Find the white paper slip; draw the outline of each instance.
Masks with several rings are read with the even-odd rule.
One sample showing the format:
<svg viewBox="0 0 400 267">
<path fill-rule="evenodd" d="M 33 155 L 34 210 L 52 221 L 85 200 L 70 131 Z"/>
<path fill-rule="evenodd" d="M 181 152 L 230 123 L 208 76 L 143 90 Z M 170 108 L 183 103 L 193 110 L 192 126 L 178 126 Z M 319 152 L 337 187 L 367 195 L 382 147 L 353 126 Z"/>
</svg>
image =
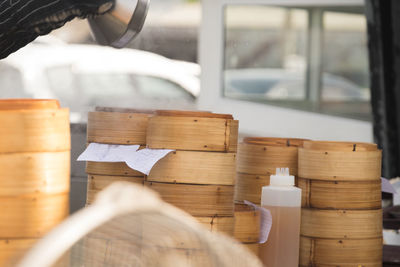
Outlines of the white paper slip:
<svg viewBox="0 0 400 267">
<path fill-rule="evenodd" d="M 124 162 L 131 168 L 147 175 L 149 174 L 153 166 L 161 159 L 174 150 L 164 149 L 149 149 L 147 148 L 139 150 L 140 146 L 138 145 L 115 145 L 94 143 L 90 143 L 84 152 L 78 157 L 78 161 L 110 162 Z"/>
<path fill-rule="evenodd" d="M 244 200 L 245 204 L 252 207 L 256 210 L 260 211 L 260 228 L 259 243 L 261 244 L 265 243 L 268 239 L 269 234 L 272 226 L 272 216 L 269 210 L 262 207 L 260 207 L 250 201 Z"/>
<path fill-rule="evenodd" d="M 150 149 L 146 148 L 138 151 L 133 155 L 131 156 L 125 161 L 128 166 L 133 169 L 141 172 L 147 175 L 149 174 L 153 166 L 161 159 L 174 150 L 164 149 Z"/>
<path fill-rule="evenodd" d="M 381 182 L 382 192 L 384 192 L 393 194 L 397 194 L 397 192 L 393 185 L 392 185 L 388 179 L 381 177 Z"/>
<path fill-rule="evenodd" d="M 84 152 L 78 157 L 77 161 L 84 161 L 107 162 L 125 162 L 127 157 L 128 159 L 132 153 L 133 154 L 139 149 L 140 145 L 112 145 L 108 144 L 90 143 Z"/>
</svg>

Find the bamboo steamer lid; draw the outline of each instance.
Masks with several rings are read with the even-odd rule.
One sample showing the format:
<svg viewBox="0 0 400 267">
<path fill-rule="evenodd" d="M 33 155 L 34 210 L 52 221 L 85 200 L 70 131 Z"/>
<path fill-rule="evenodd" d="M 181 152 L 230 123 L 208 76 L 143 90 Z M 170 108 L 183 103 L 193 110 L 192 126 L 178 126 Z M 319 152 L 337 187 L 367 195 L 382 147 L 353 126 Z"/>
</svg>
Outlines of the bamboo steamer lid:
<svg viewBox="0 0 400 267">
<path fill-rule="evenodd" d="M 207 217 L 218 216 L 225 217 L 223 216 L 233 217 L 233 186 L 225 185 L 200 185 L 178 184 L 151 182 L 145 181 L 145 185 L 158 192 L 163 200 L 183 210 L 196 217 Z"/>
<path fill-rule="evenodd" d="M 235 204 L 235 219 L 234 238 L 243 243 L 256 243 L 259 241 L 260 227 L 260 212 L 249 206 L 241 204 Z"/>
<path fill-rule="evenodd" d="M 301 235 L 309 237 L 339 239 L 364 239 L 377 238 L 382 236 L 382 209 L 372 210 L 324 210 L 303 208 L 301 214 Z"/>
<path fill-rule="evenodd" d="M 62 221 L 69 214 L 69 196 L 68 192 L 63 194 L 38 194 L 9 197 L 0 197 L 0 238 L 35 238 L 43 236 L 46 233 L 53 227 Z"/>
<path fill-rule="evenodd" d="M 212 232 L 215 232 L 224 233 L 230 236 L 232 236 L 234 232 L 234 227 L 235 221 L 234 217 L 224 217 L 214 216 L 212 217 L 195 217 L 202 225 Z"/>
<path fill-rule="evenodd" d="M 31 152 L 40 152 L 61 151 L 70 150 L 70 136 L 69 113 L 68 109 L 49 109 L 44 109 L 0 110 L 0 124 L 8 126 L 0 128 L 0 153 Z"/>
<path fill-rule="evenodd" d="M 325 141 L 308 141 L 310 140 L 303 142 L 303 147 L 306 149 L 319 150 L 338 151 L 374 151 L 378 150 L 377 145 L 375 144 L 370 143 L 354 142 L 347 142 Z"/>
<path fill-rule="evenodd" d="M 61 151 L 59 152 L 51 152 L 33 153 L 29 152 L 25 153 L 4 153 L 0 154 L 0 197 L 7 196 L 15 196 L 27 194 L 42 193 L 52 194 L 65 193 L 69 192 L 70 186 L 70 151 Z"/>
<path fill-rule="evenodd" d="M 125 176 L 142 177 L 145 175 L 144 174 L 138 171 L 132 169 L 124 162 L 94 162 L 88 161 L 86 164 L 86 173 L 91 174 L 105 175 L 112 176 Z"/>
<path fill-rule="evenodd" d="M 21 256 L 37 242 L 37 239 L 21 239 L 17 238 L 19 239 L 0 239 L 0 266 L 14 266 L 14 261 L 21 257 Z"/>
<path fill-rule="evenodd" d="M 356 181 L 379 180 L 381 176 L 381 151 L 377 149 L 376 145 L 372 144 L 352 143 L 319 142 L 311 141 L 306 141 L 303 148 L 299 148 L 299 177 L 303 178 L 312 179 L 334 181 Z"/>
<path fill-rule="evenodd" d="M 177 111 L 157 111 L 155 116 L 150 118 L 147 133 L 147 144 L 148 148 L 187 150 L 198 151 L 234 152 L 236 152 L 238 135 L 238 121 L 232 119 L 232 115 L 226 114 L 217 114 L 209 112 Z"/>
<path fill-rule="evenodd" d="M 297 175 L 298 149 L 304 140 L 300 139 L 278 138 L 249 137 L 244 139 L 243 143 L 239 144 L 237 170 L 239 173 L 265 175 L 269 176 L 275 173 L 277 167 L 288 167 L 292 175 Z"/>
<path fill-rule="evenodd" d="M 382 238 L 376 238 L 359 240 L 357 239 L 353 240 L 331 239 L 314 239 L 306 237 L 300 237 L 300 261 L 299 265 L 303 267 L 314 266 L 334 267 L 338 266 L 345 267 L 363 266 L 368 267 L 378 267 L 382 266 L 382 245 L 383 241 Z"/>
<path fill-rule="evenodd" d="M 98 193 L 114 182 L 120 181 L 124 181 L 133 183 L 138 184 L 143 184 L 144 180 L 144 175 L 136 177 L 124 176 L 118 176 L 98 175 L 88 175 L 87 197 L 86 205 L 87 204 L 89 205 L 93 203 Z"/>
<path fill-rule="evenodd" d="M 60 107 L 58 100 L 52 99 L 1 99 L 0 102 L 0 110 L 33 110 L 40 109 L 38 110 L 49 109 L 59 109 Z"/>
<path fill-rule="evenodd" d="M 233 116 L 230 114 L 219 114 L 208 111 L 195 111 L 175 110 L 158 110 L 154 113 L 158 116 L 162 116 L 183 117 L 197 117 L 212 118 L 233 119 Z"/>
<path fill-rule="evenodd" d="M 88 116 L 87 141 L 91 142 L 113 144 L 133 145 L 135 144 L 146 145 L 146 135 L 148 120 L 152 113 L 138 113 L 116 112 L 107 112 L 97 111 L 95 112 L 89 112 Z"/>
<path fill-rule="evenodd" d="M 302 207 L 308 208 L 331 209 L 349 209 L 354 210 L 377 209 L 381 208 L 381 180 L 369 181 L 327 181 L 313 180 L 298 178 L 298 185 L 302 190 Z"/>
<path fill-rule="evenodd" d="M 266 175 L 258 175 L 250 174 L 236 173 L 236 180 L 234 200 L 239 203 L 247 200 L 255 204 L 261 204 L 261 191 L 263 186 L 269 185 L 270 181 L 270 176 Z"/>
<path fill-rule="evenodd" d="M 147 181 L 174 183 L 202 184 L 217 185 L 234 185 L 235 181 L 236 155 L 235 153 L 229 153 L 193 151 L 174 151 L 156 163 L 147 177 Z"/>
<path fill-rule="evenodd" d="M 306 139 L 292 138 L 288 138 L 268 137 L 245 137 L 243 140 L 244 143 L 250 144 L 254 144 L 267 146 L 290 147 L 302 147 L 305 140 Z"/>
</svg>

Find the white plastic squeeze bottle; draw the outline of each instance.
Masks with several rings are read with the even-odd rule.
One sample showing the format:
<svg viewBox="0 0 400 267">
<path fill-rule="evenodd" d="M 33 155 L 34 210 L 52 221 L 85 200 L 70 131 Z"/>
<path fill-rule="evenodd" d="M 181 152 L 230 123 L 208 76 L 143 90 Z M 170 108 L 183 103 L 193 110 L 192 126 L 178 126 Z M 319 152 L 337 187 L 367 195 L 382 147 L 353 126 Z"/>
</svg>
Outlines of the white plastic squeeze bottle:
<svg viewBox="0 0 400 267">
<path fill-rule="evenodd" d="M 270 180 L 270 185 L 262 187 L 261 205 L 270 211 L 272 216 L 272 227 L 267 242 L 260 245 L 259 255 L 263 263 L 267 267 L 297 267 L 299 260 L 300 227 L 301 203 L 301 189 L 294 186 L 295 183 L 294 176 L 289 175 L 289 169 L 277 168 L 275 175 L 271 175 Z"/>
</svg>

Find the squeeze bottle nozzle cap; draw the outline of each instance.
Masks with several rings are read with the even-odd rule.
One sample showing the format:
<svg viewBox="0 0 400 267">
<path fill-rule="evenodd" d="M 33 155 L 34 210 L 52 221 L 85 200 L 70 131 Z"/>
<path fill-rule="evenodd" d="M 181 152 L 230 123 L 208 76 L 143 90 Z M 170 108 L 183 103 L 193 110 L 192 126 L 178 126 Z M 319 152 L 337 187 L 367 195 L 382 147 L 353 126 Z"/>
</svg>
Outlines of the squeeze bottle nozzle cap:
<svg viewBox="0 0 400 267">
<path fill-rule="evenodd" d="M 276 168 L 276 174 L 270 176 L 270 185 L 275 186 L 293 186 L 295 185 L 295 181 L 294 176 L 290 175 L 289 172 L 289 168 Z"/>
</svg>

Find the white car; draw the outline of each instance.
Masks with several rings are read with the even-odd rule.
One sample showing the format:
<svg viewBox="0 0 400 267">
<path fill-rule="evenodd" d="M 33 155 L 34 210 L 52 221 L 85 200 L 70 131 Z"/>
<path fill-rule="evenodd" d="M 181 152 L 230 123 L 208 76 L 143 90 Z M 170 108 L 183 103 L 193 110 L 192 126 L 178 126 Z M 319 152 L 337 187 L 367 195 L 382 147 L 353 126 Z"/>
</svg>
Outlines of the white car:
<svg viewBox="0 0 400 267">
<path fill-rule="evenodd" d="M 195 109 L 195 101 L 200 92 L 200 84 L 199 80 L 200 68 L 197 64 L 172 60 L 153 53 L 130 49 L 123 49 L 119 50 L 112 48 L 92 45 L 50 44 L 37 42 L 27 46 L 0 62 L 0 98 L 54 98 L 59 99 L 62 106 L 71 108 L 71 122 L 85 122 L 88 110 L 93 110 L 94 106 L 111 106 L 152 109 Z"/>
</svg>

